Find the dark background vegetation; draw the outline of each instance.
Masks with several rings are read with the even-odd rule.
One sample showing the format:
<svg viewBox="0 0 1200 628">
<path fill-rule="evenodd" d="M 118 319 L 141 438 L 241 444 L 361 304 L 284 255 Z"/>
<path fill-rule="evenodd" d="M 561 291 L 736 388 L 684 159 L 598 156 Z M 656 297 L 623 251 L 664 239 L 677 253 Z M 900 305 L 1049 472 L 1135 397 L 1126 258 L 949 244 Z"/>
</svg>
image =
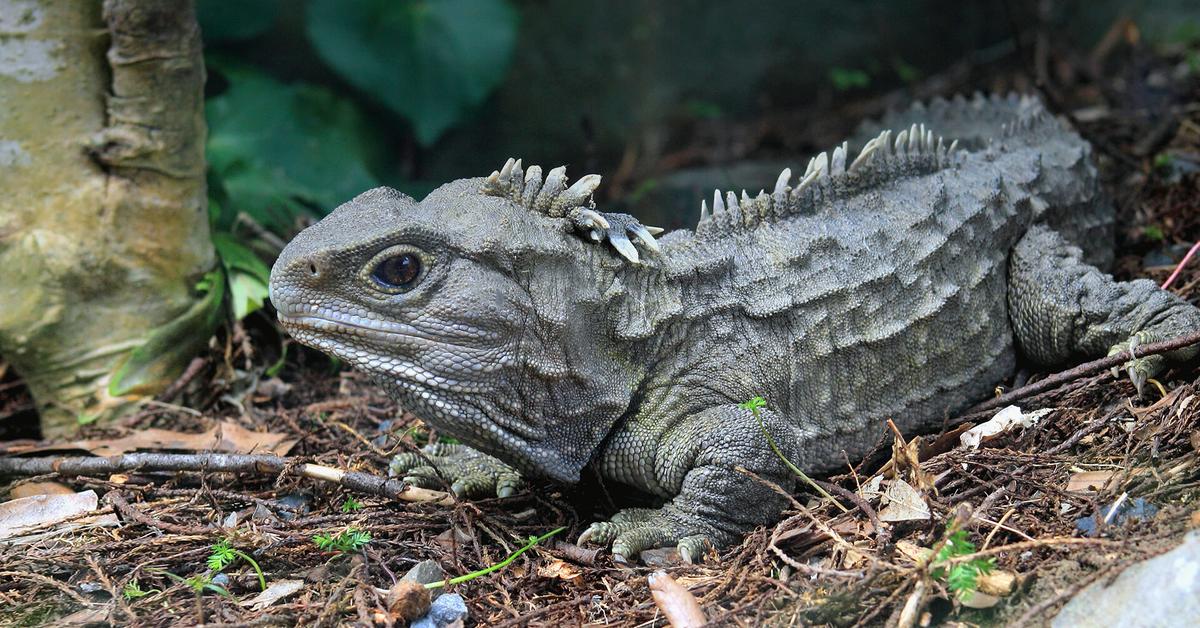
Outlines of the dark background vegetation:
<svg viewBox="0 0 1200 628">
<path fill-rule="evenodd" d="M 219 250 L 230 274 L 237 317 L 255 309 L 265 296 L 266 265 L 257 264 L 242 244 L 269 261 L 283 241 L 309 221 L 373 185 L 391 185 L 419 198 L 438 185 L 456 178 L 487 175 L 511 155 L 550 167 L 564 163 L 575 176 L 594 171 L 606 177 L 597 197 L 614 209 L 634 209 L 648 221 L 673 228 L 691 222 L 697 203 L 715 187 L 767 187 L 781 167 L 836 143 L 851 127 L 853 116 L 828 116 L 840 101 L 859 102 L 867 95 L 906 90 L 925 97 L 939 90 L 929 80 L 957 67 L 956 81 L 976 85 L 997 66 L 1035 64 L 1029 24 L 1053 34 L 1055 49 L 1089 50 L 1121 14 L 1136 20 L 1142 37 L 1155 46 L 1184 46 L 1200 38 L 1200 8 L 1187 1 L 962 2 L 954 0 L 903 0 L 891 2 L 754 0 L 749 2 L 560 0 L 339 1 L 199 0 L 198 11 L 207 51 L 211 209 Z M 994 84 L 993 89 L 1034 89 L 1032 84 Z"/>
</svg>

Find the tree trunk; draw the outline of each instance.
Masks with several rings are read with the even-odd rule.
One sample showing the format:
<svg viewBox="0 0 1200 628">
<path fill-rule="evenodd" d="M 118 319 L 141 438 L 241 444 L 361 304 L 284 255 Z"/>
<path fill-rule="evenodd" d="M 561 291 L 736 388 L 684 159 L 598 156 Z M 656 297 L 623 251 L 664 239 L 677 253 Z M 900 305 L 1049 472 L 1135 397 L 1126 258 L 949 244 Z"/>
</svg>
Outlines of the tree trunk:
<svg viewBox="0 0 1200 628">
<path fill-rule="evenodd" d="M 169 383 L 206 341 L 220 315 L 223 282 L 210 274 L 211 291 L 197 286 L 217 265 L 209 236 L 205 186 L 203 94 L 204 71 L 199 32 L 191 0 L 107 0 L 103 3 L 83 0 L 0 0 L 0 215 L 0 354 L 23 376 L 41 411 L 43 432 L 58 436 L 73 428 L 80 418 L 111 418 Z"/>
</svg>

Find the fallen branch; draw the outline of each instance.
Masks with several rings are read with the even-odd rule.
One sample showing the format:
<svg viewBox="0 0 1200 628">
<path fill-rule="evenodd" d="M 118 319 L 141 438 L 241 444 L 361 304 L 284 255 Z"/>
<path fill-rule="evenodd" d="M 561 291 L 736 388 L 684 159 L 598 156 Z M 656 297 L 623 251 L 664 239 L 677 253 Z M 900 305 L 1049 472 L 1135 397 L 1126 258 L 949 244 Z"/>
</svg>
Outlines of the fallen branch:
<svg viewBox="0 0 1200 628">
<path fill-rule="evenodd" d="M 977 415 L 1010 405 L 1016 401 L 1046 391 L 1090 374 L 1119 366 L 1135 357 L 1129 350 L 1089 362 L 1050 376 L 1037 382 L 1018 388 L 968 409 L 963 415 L 949 422 L 953 425 L 973 418 Z M 1157 354 L 1165 353 L 1200 343 L 1200 331 L 1190 334 L 1159 342 L 1137 347 L 1136 357 L 1144 357 Z"/>
<path fill-rule="evenodd" d="M 52 474 L 63 476 L 102 476 L 133 471 L 151 472 L 178 471 L 249 473 L 264 475 L 292 474 L 337 484 L 356 492 L 392 499 L 411 502 L 431 502 L 443 505 L 453 505 L 454 499 L 448 493 L 415 487 L 402 481 L 371 474 L 300 462 L 295 459 L 275 455 L 206 453 L 198 454 L 134 453 L 108 457 L 81 456 L 67 457 L 0 457 L 0 475 L 30 476 Z"/>
</svg>

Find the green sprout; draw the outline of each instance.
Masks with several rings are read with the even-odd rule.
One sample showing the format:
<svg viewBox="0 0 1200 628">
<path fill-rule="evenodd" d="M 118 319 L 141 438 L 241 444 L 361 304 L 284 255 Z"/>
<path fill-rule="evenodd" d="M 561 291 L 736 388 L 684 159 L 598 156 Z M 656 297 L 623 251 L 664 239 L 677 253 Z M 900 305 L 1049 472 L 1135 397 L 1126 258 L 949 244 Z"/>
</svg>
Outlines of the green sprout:
<svg viewBox="0 0 1200 628">
<path fill-rule="evenodd" d="M 365 507 L 363 504 L 352 497 L 347 497 L 340 507 L 341 512 L 347 514 L 360 510 Z"/>
<path fill-rule="evenodd" d="M 334 535 L 322 533 L 311 537 L 314 543 L 320 550 L 350 553 L 358 551 L 369 543 L 372 539 L 370 532 L 359 530 L 354 527 L 350 527 Z"/>
<path fill-rule="evenodd" d="M 833 503 L 843 512 L 849 512 L 847 508 L 809 477 L 786 457 L 780 450 L 766 428 L 761 416 L 761 410 L 766 407 L 767 403 L 763 397 L 757 396 L 737 405 L 741 408 L 750 411 L 757 422 L 770 447 L 777 457 L 797 476 L 822 496 Z"/>
<path fill-rule="evenodd" d="M 954 521 L 947 522 L 946 535 L 932 562 L 931 575 L 936 579 L 944 582 L 949 590 L 956 593 L 973 594 L 978 588 L 978 576 L 988 574 L 996 567 L 992 557 L 974 559 L 951 564 L 952 559 L 976 553 L 975 545 L 968 540 L 966 530 L 960 529 Z"/>
<path fill-rule="evenodd" d="M 228 539 L 223 539 L 219 542 L 211 546 L 212 552 L 207 559 L 207 567 L 214 572 L 220 572 L 239 558 L 248 562 L 254 570 L 259 581 L 261 590 L 267 589 L 264 574 L 258 563 L 248 554 L 238 549 L 232 547 Z"/>
<path fill-rule="evenodd" d="M 155 593 L 161 593 L 160 589 L 143 590 L 138 580 L 134 579 L 129 582 L 123 587 L 122 594 L 126 600 L 131 600 L 136 599 Z"/>
</svg>

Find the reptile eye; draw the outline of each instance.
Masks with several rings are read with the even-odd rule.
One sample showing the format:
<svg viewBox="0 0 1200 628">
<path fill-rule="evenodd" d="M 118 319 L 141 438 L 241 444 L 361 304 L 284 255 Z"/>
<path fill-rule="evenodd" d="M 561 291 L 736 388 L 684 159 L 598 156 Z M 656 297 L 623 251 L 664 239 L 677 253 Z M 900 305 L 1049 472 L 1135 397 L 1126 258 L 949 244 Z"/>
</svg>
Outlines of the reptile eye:
<svg viewBox="0 0 1200 628">
<path fill-rule="evenodd" d="M 389 291 L 407 291 L 414 287 L 421 275 L 421 261 L 417 254 L 410 252 L 405 252 L 382 259 L 374 267 L 369 276 L 381 287 Z"/>
</svg>

